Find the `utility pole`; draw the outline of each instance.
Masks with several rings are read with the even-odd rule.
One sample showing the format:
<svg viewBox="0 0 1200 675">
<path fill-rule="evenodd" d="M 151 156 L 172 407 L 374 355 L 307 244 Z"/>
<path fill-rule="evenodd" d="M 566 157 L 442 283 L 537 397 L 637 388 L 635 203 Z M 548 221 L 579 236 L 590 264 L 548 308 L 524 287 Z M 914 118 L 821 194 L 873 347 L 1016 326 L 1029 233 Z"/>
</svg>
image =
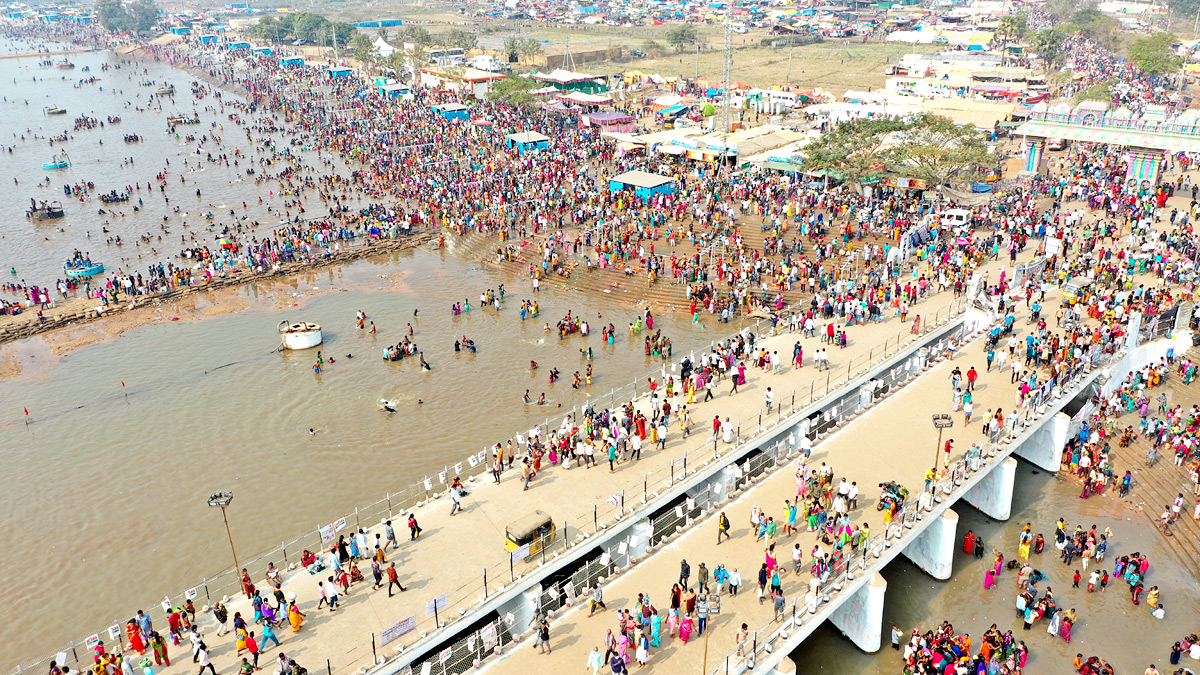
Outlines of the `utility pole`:
<svg viewBox="0 0 1200 675">
<path fill-rule="evenodd" d="M 700 61 L 701 43 L 697 41 L 696 48 L 696 57 L 695 76 L 695 80 L 698 81 L 700 72 Z M 1200 13 L 1198 13 L 1198 18 L 1200 18 Z"/>
<path fill-rule="evenodd" d="M 788 67 L 785 87 L 790 89 L 790 80 L 792 73 L 793 56 L 794 48 L 795 35 L 793 34 L 789 36 L 789 52 Z"/>
<path fill-rule="evenodd" d="M 732 35 L 732 27 L 727 13 L 725 20 L 725 33 L 723 75 L 724 84 L 723 97 L 722 124 L 723 142 L 727 141 L 726 137 L 730 130 L 731 126 L 730 108 L 732 83 L 732 56 L 733 52 Z M 725 147 L 722 152 L 727 155 L 729 148 Z"/>
</svg>

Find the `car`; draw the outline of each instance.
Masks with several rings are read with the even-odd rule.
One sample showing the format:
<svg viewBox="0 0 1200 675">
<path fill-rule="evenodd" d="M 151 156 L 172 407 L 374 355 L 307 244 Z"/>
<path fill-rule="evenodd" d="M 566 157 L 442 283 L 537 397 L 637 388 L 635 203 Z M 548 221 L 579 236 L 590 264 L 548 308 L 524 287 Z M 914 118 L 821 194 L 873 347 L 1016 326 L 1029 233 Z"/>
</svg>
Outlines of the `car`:
<svg viewBox="0 0 1200 675">
<path fill-rule="evenodd" d="M 1067 143 L 1064 139 L 1058 138 L 1050 138 L 1047 143 L 1047 149 L 1051 151 L 1061 151 L 1066 149 Z"/>
</svg>

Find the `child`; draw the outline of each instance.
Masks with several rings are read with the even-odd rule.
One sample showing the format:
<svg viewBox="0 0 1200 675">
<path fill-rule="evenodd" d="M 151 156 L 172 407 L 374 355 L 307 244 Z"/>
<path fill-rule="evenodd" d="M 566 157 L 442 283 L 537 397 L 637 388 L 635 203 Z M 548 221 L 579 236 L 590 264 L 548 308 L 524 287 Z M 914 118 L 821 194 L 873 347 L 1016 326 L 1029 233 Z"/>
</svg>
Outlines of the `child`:
<svg viewBox="0 0 1200 675">
<path fill-rule="evenodd" d="M 1080 584 L 1081 579 L 1081 575 L 1079 570 L 1075 570 L 1073 578 L 1073 588 L 1078 588 Z"/>
<path fill-rule="evenodd" d="M 1109 581 L 1109 575 L 1107 570 L 1105 570 L 1100 580 L 1100 588 L 1101 592 L 1105 592 Z"/>
</svg>

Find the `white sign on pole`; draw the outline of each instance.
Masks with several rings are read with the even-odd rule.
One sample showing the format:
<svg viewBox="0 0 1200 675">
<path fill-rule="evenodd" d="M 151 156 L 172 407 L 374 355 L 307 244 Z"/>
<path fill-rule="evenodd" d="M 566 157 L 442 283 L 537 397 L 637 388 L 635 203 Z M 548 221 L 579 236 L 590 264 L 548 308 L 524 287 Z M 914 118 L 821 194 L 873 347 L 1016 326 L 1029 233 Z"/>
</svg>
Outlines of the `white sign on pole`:
<svg viewBox="0 0 1200 675">
<path fill-rule="evenodd" d="M 437 610 L 443 610 L 447 605 L 447 594 L 442 594 L 436 598 L 427 602 L 426 605 L 426 614 L 428 615 L 432 614 Z"/>
<path fill-rule="evenodd" d="M 525 544 L 512 552 L 512 562 L 514 563 L 519 562 L 530 555 L 530 548 L 531 544 Z"/>
</svg>

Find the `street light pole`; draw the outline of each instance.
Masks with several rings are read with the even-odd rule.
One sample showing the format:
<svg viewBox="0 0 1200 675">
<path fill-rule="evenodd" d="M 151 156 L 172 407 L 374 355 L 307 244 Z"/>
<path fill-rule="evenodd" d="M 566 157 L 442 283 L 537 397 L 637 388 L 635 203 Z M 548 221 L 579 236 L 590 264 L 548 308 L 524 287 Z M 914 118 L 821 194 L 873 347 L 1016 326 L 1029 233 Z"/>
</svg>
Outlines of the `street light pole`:
<svg viewBox="0 0 1200 675">
<path fill-rule="evenodd" d="M 933 466 L 935 477 L 940 467 L 940 460 L 942 445 L 942 438 L 943 430 L 953 426 L 953 418 L 948 414 L 934 414 L 932 417 L 933 424 L 938 430 L 938 440 L 935 449 L 935 461 Z"/>
<path fill-rule="evenodd" d="M 223 492 L 219 493 L 215 493 L 208 498 L 208 506 L 220 508 L 231 549 L 232 556 L 235 564 L 234 570 L 237 575 L 241 569 L 238 562 L 226 513 L 226 507 L 231 503 L 233 496 L 233 492 Z"/>
</svg>

